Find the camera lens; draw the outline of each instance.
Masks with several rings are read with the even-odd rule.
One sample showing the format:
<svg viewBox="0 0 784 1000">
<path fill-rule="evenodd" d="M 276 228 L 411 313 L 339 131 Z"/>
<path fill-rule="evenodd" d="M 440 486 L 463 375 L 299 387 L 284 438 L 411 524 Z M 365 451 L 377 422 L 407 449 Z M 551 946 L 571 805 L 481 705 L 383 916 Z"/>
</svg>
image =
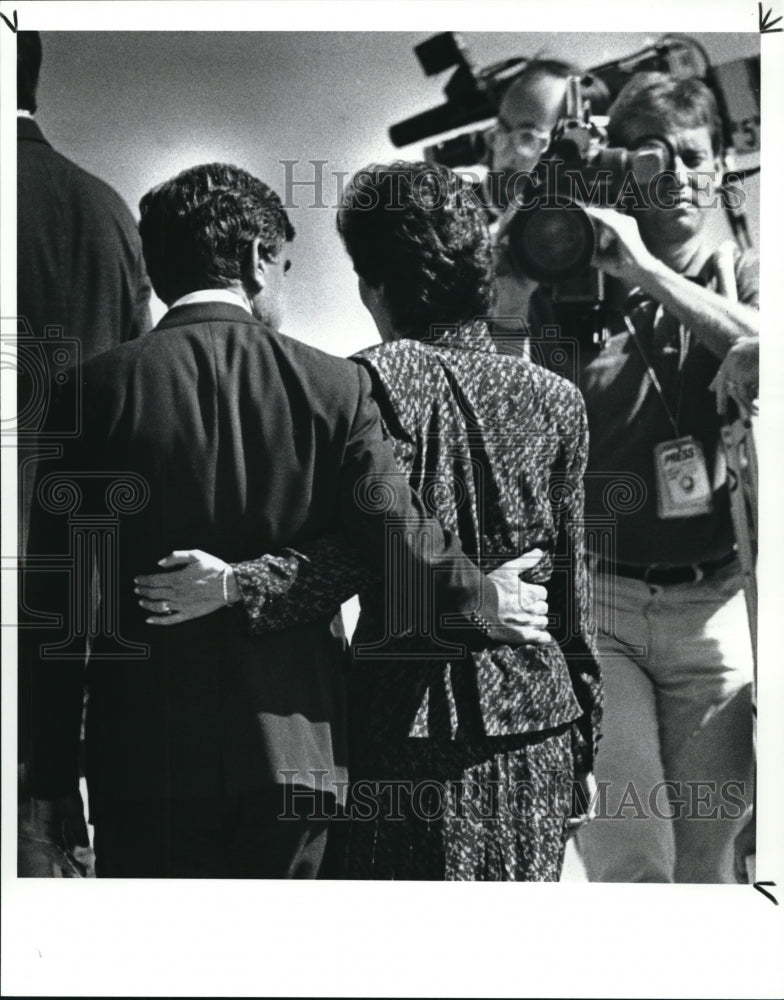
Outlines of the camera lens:
<svg viewBox="0 0 784 1000">
<path fill-rule="evenodd" d="M 595 234 L 590 218 L 580 207 L 574 204 L 549 203 L 517 213 L 510 227 L 509 238 L 511 252 L 520 269 L 531 278 L 546 284 L 551 284 L 574 276 L 589 266 L 595 247 Z"/>
</svg>

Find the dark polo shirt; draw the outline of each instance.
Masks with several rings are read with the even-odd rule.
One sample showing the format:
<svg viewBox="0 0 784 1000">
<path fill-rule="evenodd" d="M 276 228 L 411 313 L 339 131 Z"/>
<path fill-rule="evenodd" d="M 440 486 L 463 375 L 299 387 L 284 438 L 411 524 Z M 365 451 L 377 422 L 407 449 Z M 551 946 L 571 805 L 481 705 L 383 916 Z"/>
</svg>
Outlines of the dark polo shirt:
<svg viewBox="0 0 784 1000">
<path fill-rule="evenodd" d="M 538 288 L 531 303 L 534 358 L 576 381 L 585 399 L 590 435 L 590 447 L 586 478 L 586 519 L 599 530 L 613 523 L 616 561 L 643 566 L 653 564 L 682 565 L 720 558 L 732 551 L 734 540 L 727 489 L 717 458 L 720 451 L 720 422 L 717 415 L 715 395 L 709 387 L 719 368 L 719 359 L 693 337 L 683 337 L 680 323 L 656 302 L 636 291 L 626 295 L 616 286 L 610 289 L 610 329 L 616 331 L 599 352 L 588 349 L 558 313 L 548 289 Z M 685 518 L 661 519 L 658 515 L 653 450 L 657 444 L 690 434 L 702 444 L 713 489 L 713 511 L 709 514 Z M 736 252 L 735 269 L 739 302 L 758 306 L 758 260 L 754 254 Z M 655 371 L 670 413 L 677 419 L 677 435 L 643 359 L 643 353 Z M 703 286 L 713 286 L 715 279 L 712 258 L 693 279 Z M 543 325 L 560 323 L 562 328 L 557 339 L 540 339 Z M 642 352 L 626 326 L 624 315 L 631 321 Z"/>
</svg>

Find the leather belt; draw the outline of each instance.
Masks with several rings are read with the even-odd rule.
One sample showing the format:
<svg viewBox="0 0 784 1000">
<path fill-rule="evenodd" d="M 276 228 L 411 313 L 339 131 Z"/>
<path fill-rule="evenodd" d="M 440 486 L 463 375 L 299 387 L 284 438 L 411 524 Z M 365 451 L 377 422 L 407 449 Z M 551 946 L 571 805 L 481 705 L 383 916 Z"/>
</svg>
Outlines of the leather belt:
<svg viewBox="0 0 784 1000">
<path fill-rule="evenodd" d="M 601 559 L 596 564 L 596 568 L 611 572 L 616 575 L 640 580 L 652 585 L 671 585 L 698 582 L 711 576 L 719 570 L 729 565 L 737 559 L 737 554 L 732 552 L 722 558 L 681 566 L 662 566 L 658 565 L 640 566 Z"/>
</svg>

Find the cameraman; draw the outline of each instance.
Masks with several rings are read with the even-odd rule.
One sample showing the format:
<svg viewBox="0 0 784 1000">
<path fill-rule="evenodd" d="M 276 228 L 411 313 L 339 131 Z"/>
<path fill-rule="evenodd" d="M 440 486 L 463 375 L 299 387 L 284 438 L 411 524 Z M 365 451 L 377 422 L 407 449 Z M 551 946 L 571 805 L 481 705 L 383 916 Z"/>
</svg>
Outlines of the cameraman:
<svg viewBox="0 0 784 1000">
<path fill-rule="evenodd" d="M 489 171 L 483 183 L 481 195 L 488 212 L 489 222 L 495 245 L 495 267 L 494 332 L 521 334 L 530 296 L 536 286 L 535 282 L 521 274 L 511 261 L 504 239 L 499 236 L 502 220 L 516 189 L 516 184 L 535 169 L 550 142 L 551 135 L 564 110 L 568 77 L 580 73 L 577 68 L 565 62 L 552 59 L 537 59 L 531 61 L 506 90 L 500 104 L 497 121 L 489 136 Z"/>
<path fill-rule="evenodd" d="M 553 131 L 565 112 L 568 78 L 581 75 L 581 70 L 573 64 L 556 59 L 540 58 L 531 60 L 507 88 L 500 103 L 496 125 L 490 130 L 489 141 L 488 172 L 482 184 L 482 197 L 488 212 L 490 228 L 495 241 L 495 294 L 493 310 L 495 332 L 520 336 L 528 310 L 529 299 L 536 286 L 535 281 L 525 276 L 514 263 L 508 251 L 505 228 L 516 203 L 523 197 L 526 181 L 535 170 L 550 143 Z M 598 77 L 581 76 L 583 98 L 589 99 L 594 113 L 605 113 L 608 96 L 607 88 Z"/>
<path fill-rule="evenodd" d="M 591 439 L 586 486 L 587 527 L 611 524 L 614 536 L 595 562 L 599 641 L 606 695 L 603 739 L 597 763 L 597 780 L 609 783 L 598 819 L 581 834 L 580 848 L 590 878 L 597 881 L 732 882 L 732 843 L 752 794 L 751 682 L 753 658 L 720 450 L 720 419 L 711 385 L 727 355 L 753 355 L 758 332 L 758 262 L 733 244 L 710 247 L 705 227 L 721 181 L 721 124 L 713 94 L 701 81 L 645 72 L 629 80 L 610 109 L 609 138 L 613 145 L 633 148 L 651 135 L 664 138 L 672 150 L 672 170 L 628 216 L 609 209 L 588 209 L 598 234 L 594 264 L 607 274 L 611 337 L 599 352 L 579 340 L 576 376 L 586 401 Z M 532 296 L 530 316 L 534 336 L 543 324 L 561 324 L 550 290 L 542 286 Z M 725 387 L 748 408 L 757 390 L 753 375 Z"/>
</svg>

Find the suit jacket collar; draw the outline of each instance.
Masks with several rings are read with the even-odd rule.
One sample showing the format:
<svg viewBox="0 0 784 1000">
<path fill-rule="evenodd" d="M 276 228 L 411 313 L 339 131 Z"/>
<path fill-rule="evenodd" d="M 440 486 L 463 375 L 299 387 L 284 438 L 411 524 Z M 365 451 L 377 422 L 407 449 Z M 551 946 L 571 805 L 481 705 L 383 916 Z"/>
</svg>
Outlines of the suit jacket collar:
<svg viewBox="0 0 784 1000">
<path fill-rule="evenodd" d="M 38 142 L 43 144 L 50 145 L 43 135 L 36 121 L 32 119 L 24 117 L 17 117 L 17 136 L 18 140 L 22 140 Z"/>
<path fill-rule="evenodd" d="M 155 330 L 160 330 L 208 322 L 224 322 L 256 325 L 262 331 L 267 329 L 264 324 L 257 320 L 245 309 L 238 305 L 231 304 L 226 302 L 211 301 L 202 303 L 194 303 L 178 306 L 169 310 L 162 318 L 156 326 Z"/>
</svg>

